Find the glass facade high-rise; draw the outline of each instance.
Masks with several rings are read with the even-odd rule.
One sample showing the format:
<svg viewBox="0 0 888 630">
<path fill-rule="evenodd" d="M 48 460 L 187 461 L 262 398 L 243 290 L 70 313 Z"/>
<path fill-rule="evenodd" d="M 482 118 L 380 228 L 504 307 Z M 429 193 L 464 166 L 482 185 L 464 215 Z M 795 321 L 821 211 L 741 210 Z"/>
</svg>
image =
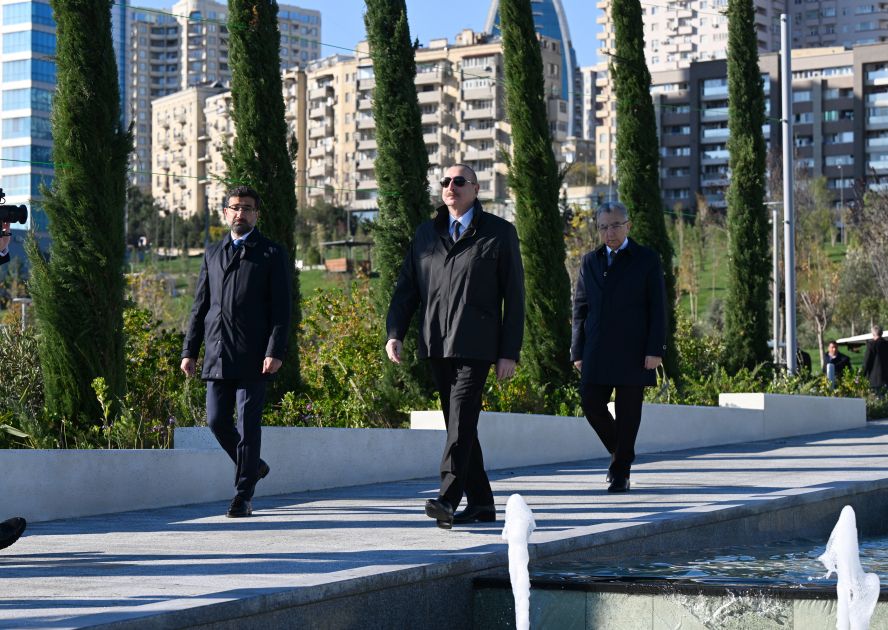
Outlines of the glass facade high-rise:
<svg viewBox="0 0 888 630">
<path fill-rule="evenodd" d="M 130 181 L 146 189 L 150 187 L 151 145 L 151 100 L 194 85 L 225 84 L 230 80 L 227 55 L 227 4 L 204 0 L 180 0 L 166 10 L 133 7 L 128 0 L 116 0 L 111 6 L 112 36 L 118 73 L 122 125 L 133 124 L 134 140 Z M 36 228 L 45 229 L 46 220 L 40 209 L 40 184 L 51 182 L 54 171 L 52 164 L 51 105 L 56 86 L 56 28 L 49 0 L 0 0 L 0 183 L 9 204 L 29 204 Z M 319 58 L 321 17 L 319 12 L 281 4 L 278 15 L 281 32 L 281 61 L 284 69 Z"/>
<path fill-rule="evenodd" d="M 558 41 L 562 48 L 562 72 L 561 76 L 562 90 L 561 96 L 568 104 L 569 115 L 567 136 L 582 135 L 582 104 L 577 91 L 577 71 L 578 67 L 575 50 L 572 46 L 567 18 L 560 0 L 531 0 L 534 22 L 537 32 L 540 34 Z M 494 35 L 500 35 L 499 0 L 492 0 L 488 13 L 485 31 Z"/>
<path fill-rule="evenodd" d="M 51 104 L 56 84 L 56 65 L 54 59 L 56 45 L 55 24 L 49 2 L 0 0 L 0 121 L 0 186 L 4 191 L 7 204 L 31 204 L 31 199 L 40 195 L 40 183 L 50 183 L 53 173 L 51 158 L 52 141 L 50 118 Z M 45 217 L 38 207 L 31 207 L 31 224 L 38 229 L 45 227 Z"/>
</svg>

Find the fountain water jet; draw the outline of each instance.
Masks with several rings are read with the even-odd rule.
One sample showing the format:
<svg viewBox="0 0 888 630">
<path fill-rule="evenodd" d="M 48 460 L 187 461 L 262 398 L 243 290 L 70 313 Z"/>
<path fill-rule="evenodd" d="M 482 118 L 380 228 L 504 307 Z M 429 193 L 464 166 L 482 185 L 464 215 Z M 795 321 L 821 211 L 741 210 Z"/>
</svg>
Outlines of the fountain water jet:
<svg viewBox="0 0 888 630">
<path fill-rule="evenodd" d="M 827 579 L 834 572 L 837 577 L 837 630 L 866 630 L 878 600 L 880 589 L 879 577 L 875 574 L 864 572 L 860 563 L 855 513 L 851 506 L 845 506 L 830 536 L 824 553 L 818 558 L 827 569 Z"/>
<path fill-rule="evenodd" d="M 515 604 L 516 630 L 529 630 L 529 610 L 530 582 L 528 568 L 529 557 L 528 546 L 528 540 L 536 525 L 533 513 L 519 494 L 514 494 L 507 500 L 505 522 L 502 534 L 502 538 L 508 542 L 509 573 Z"/>
</svg>

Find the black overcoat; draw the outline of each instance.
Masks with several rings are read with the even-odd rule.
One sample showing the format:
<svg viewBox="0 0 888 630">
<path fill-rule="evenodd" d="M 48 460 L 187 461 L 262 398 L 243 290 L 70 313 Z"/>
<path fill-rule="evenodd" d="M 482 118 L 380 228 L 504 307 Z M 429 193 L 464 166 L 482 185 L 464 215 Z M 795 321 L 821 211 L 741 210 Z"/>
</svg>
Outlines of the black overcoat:
<svg viewBox="0 0 888 630">
<path fill-rule="evenodd" d="M 210 247 L 205 254 L 195 292 L 195 297 L 182 351 L 182 358 L 197 358 L 202 341 L 206 343 L 202 379 L 263 379 L 262 368 L 265 357 L 285 359 L 290 321 L 291 291 L 289 256 L 284 249 L 254 229 L 239 249 L 227 257 L 225 249 L 231 241 L 230 234 Z"/>
<path fill-rule="evenodd" d="M 656 385 L 656 371 L 643 369 L 645 356 L 665 357 L 666 315 L 664 278 L 659 254 L 629 238 L 628 246 L 620 251 L 611 268 L 607 268 L 607 253 L 605 244 L 583 256 L 574 296 L 571 354 L 571 361 L 583 360 L 581 379 L 583 383 L 605 385 Z"/>
<path fill-rule="evenodd" d="M 878 339 L 874 339 L 867 342 L 864 358 L 863 370 L 869 381 L 872 387 L 880 387 L 888 385 L 888 341 L 883 337 Z"/>
<path fill-rule="evenodd" d="M 516 229 L 508 221 L 485 212 L 476 200 L 471 224 L 454 245 L 449 236 L 449 214 L 446 206 L 439 207 L 434 218 L 420 225 L 405 256 L 391 301 L 386 324 L 389 339 L 403 340 L 413 314 L 419 312 L 419 358 L 461 358 L 494 362 L 500 358 L 518 360 L 523 337 L 524 315 L 524 275 Z"/>
</svg>

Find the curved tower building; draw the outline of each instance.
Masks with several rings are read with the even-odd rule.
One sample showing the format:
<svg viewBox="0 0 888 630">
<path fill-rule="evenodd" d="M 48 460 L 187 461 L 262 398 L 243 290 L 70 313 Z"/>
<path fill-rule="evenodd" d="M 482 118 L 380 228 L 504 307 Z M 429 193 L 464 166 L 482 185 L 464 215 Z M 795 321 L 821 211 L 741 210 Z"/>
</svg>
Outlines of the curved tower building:
<svg viewBox="0 0 888 630">
<path fill-rule="evenodd" d="M 535 28 L 540 34 L 560 42 L 562 50 L 562 97 L 568 104 L 569 117 L 568 136 L 582 135 L 582 116 L 580 95 L 576 93 L 575 80 L 578 68 L 575 51 L 572 44 L 566 15 L 560 0 L 532 0 Z M 498 0 L 492 0 L 484 30 L 493 35 L 500 35 Z"/>
</svg>

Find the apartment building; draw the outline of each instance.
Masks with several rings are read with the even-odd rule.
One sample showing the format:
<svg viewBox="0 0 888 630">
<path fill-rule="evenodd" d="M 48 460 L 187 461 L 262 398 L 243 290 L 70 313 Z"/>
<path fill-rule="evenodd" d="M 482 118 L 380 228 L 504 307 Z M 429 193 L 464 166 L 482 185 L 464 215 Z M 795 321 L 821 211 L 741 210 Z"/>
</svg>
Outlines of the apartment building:
<svg viewBox="0 0 888 630">
<path fill-rule="evenodd" d="M 780 47 L 779 17 L 783 13 L 789 15 L 792 22 L 792 44 L 794 49 L 817 47 L 850 47 L 888 41 L 888 22 L 883 4 L 875 3 L 871 0 L 797 0 L 790 2 L 771 0 L 754 0 L 756 28 L 760 55 L 778 52 Z M 725 59 L 727 51 L 727 0 L 666 0 L 666 3 L 643 3 L 644 16 L 645 56 L 649 70 L 653 73 L 680 71 L 697 62 Z M 597 35 L 602 58 L 608 60 L 598 67 L 597 88 L 596 161 L 601 179 L 606 182 L 615 178 L 615 140 L 616 128 L 615 97 L 607 69 L 615 46 L 613 21 L 611 17 L 609 0 L 599 0 L 597 6 L 602 11 L 597 21 L 602 30 Z M 662 80 L 660 91 L 683 82 Z"/>
<path fill-rule="evenodd" d="M 560 0 L 532 0 L 532 11 L 535 29 L 539 35 L 555 40 L 562 50 L 560 95 L 567 103 L 567 107 L 570 114 L 563 129 L 558 130 L 560 134 L 568 136 L 587 137 L 581 135 L 583 127 L 583 110 L 579 95 L 583 92 L 582 80 L 578 73 L 578 66 L 575 51 L 572 45 L 567 17 Z M 484 31 L 496 37 L 501 37 L 499 18 L 499 0 L 491 0 Z"/>
<path fill-rule="evenodd" d="M 198 160 L 203 165 L 195 167 L 202 176 L 198 181 L 202 187 L 201 200 L 205 198 L 211 210 L 221 212 L 226 192 L 234 184 L 226 179 L 227 168 L 223 158 L 224 149 L 231 146 L 237 133 L 231 116 L 232 100 L 231 92 L 220 90 L 206 97 L 203 107 L 204 127 L 198 132 L 202 142 Z M 307 113 L 305 109 L 307 102 L 305 72 L 297 67 L 282 73 L 282 87 L 285 105 L 285 115 L 289 138 L 295 138 L 298 148 L 295 170 L 296 174 L 297 202 L 302 207 L 306 202 L 306 155 L 303 149 L 305 145 Z"/>
<path fill-rule="evenodd" d="M 824 177 L 836 206 L 851 201 L 853 184 L 858 181 L 881 187 L 888 185 L 888 44 L 858 46 L 852 49 L 836 48 L 793 50 L 792 68 L 793 132 L 796 168 L 805 169 L 812 178 Z M 661 188 L 665 206 L 691 208 L 696 205 L 696 196 L 699 192 L 711 208 L 726 208 L 724 193 L 728 183 L 728 93 L 726 61 L 694 62 L 686 69 L 652 73 L 652 91 L 657 114 L 661 161 Z M 763 130 L 769 148 L 782 146 L 779 54 L 769 53 L 761 55 L 760 64 L 765 89 L 767 118 Z"/>
<path fill-rule="evenodd" d="M 134 123 L 133 183 L 143 188 L 154 187 L 147 166 L 151 160 L 151 100 L 194 86 L 219 84 L 228 85 L 231 77 L 228 55 L 228 4 L 205 0 L 181 0 L 167 10 L 132 8 L 127 13 L 128 60 L 126 82 L 125 121 Z M 321 12 L 287 5 L 279 5 L 278 22 L 281 35 L 281 70 L 302 65 L 320 57 Z"/>
<path fill-rule="evenodd" d="M 505 97 L 502 43 L 499 38 L 467 29 L 457 35 L 453 44 L 446 39 L 434 39 L 416 51 L 416 86 L 422 118 L 422 130 L 430 161 L 429 180 L 434 196 L 440 191 L 437 182 L 447 165 L 458 162 L 469 164 L 477 172 L 480 189 L 479 196 L 492 209 L 505 215 L 509 213 L 509 195 L 506 182 L 506 167 L 499 154 L 511 150 L 511 130 L 505 115 Z M 323 60 L 309 66 L 307 70 L 309 113 L 307 136 L 309 201 L 323 199 L 355 211 L 377 209 L 379 192 L 373 169 L 377 149 L 371 97 L 375 84 L 372 62 L 362 42 L 355 57 Z M 562 54 L 560 42 L 540 36 L 548 104 L 549 119 L 556 150 L 565 139 L 569 113 L 567 102 L 560 97 Z"/>
</svg>

